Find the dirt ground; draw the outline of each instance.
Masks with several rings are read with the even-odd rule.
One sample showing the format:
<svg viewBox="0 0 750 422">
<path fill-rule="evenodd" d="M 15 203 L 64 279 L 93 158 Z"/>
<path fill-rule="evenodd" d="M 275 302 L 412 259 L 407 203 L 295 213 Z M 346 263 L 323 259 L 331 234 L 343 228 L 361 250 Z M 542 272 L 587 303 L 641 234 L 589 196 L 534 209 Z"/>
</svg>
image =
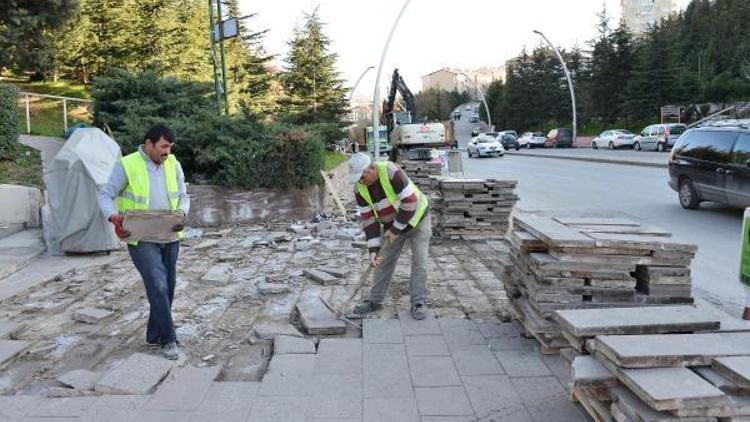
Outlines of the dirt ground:
<svg viewBox="0 0 750 422">
<path fill-rule="evenodd" d="M 221 365 L 220 380 L 256 380 L 261 377 L 272 352 L 271 342 L 258 340 L 253 333 L 255 326 L 265 322 L 291 322 L 299 327 L 294 311 L 297 300 L 303 295 L 321 295 L 336 308 L 348 313 L 359 298 L 360 276 L 366 265 L 366 250 L 354 248 L 351 242 L 363 240 L 358 223 L 350 220 L 319 218 L 315 221 L 232 226 L 192 231 L 193 237 L 182 242 L 178 266 L 178 280 L 173 313 L 186 364 L 196 366 Z M 59 395 L 55 378 L 73 369 L 104 371 L 135 352 L 149 352 L 144 333 L 148 314 L 148 304 L 140 278 L 124 249 L 114 253 L 116 260 L 110 264 L 61 274 L 34 289 L 0 303 L 0 319 L 26 325 L 14 338 L 34 342 L 31 351 L 7 367 L 0 376 L 0 393 L 5 394 Z M 509 248 L 505 241 L 441 241 L 434 238 L 430 251 L 429 306 L 442 317 L 505 318 L 508 314 L 508 304 L 502 284 L 503 271 Z M 410 258 L 406 250 L 400 260 L 383 310 L 372 317 L 391 317 L 409 307 L 408 284 Z M 347 270 L 348 274 L 333 284 L 324 286 L 306 277 L 302 270 L 323 265 L 335 266 Z M 73 320 L 73 312 L 86 306 L 111 310 L 114 314 L 98 324 L 84 324 Z M 231 281 L 225 285 L 206 284 L 200 280 L 210 268 L 220 263 L 231 265 Z M 263 283 L 290 290 L 285 293 L 263 295 L 258 288 Z M 346 335 L 359 336 L 358 330 L 350 326 Z"/>
</svg>

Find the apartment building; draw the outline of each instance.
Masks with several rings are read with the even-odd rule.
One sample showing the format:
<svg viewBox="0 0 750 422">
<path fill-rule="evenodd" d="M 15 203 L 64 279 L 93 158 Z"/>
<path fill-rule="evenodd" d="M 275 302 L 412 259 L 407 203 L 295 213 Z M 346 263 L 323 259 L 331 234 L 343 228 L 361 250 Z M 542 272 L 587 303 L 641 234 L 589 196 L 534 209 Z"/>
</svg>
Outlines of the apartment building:
<svg viewBox="0 0 750 422">
<path fill-rule="evenodd" d="M 622 16 L 628 28 L 635 34 L 640 34 L 644 32 L 651 26 L 657 23 L 663 18 L 668 17 L 669 15 L 678 11 L 678 4 L 677 0 L 621 0 L 622 10 Z"/>
</svg>

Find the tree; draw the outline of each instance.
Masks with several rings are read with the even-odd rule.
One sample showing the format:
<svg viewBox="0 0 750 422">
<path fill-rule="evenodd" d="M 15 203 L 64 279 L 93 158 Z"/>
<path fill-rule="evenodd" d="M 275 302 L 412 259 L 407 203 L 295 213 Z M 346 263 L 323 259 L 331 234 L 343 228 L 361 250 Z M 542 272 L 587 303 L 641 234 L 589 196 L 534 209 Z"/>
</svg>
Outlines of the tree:
<svg viewBox="0 0 750 422">
<path fill-rule="evenodd" d="M 330 40 L 323 32 L 323 25 L 318 14 L 318 8 L 310 14 L 306 14 L 304 27 L 295 29 L 292 39 L 289 43 L 290 50 L 287 58 L 285 71 L 282 75 L 282 82 L 285 92 L 281 105 L 285 114 L 293 120 L 302 123 L 309 123 L 331 121 L 338 121 L 348 113 L 344 87 L 336 69 L 337 55 L 329 52 Z"/>
<path fill-rule="evenodd" d="M 0 70 L 7 68 L 16 71 L 32 71 L 40 77 L 52 68 L 52 51 L 49 36 L 51 32 L 62 25 L 68 17 L 75 13 L 78 5 L 77 0 L 39 0 L 35 1 L 15 0 L 5 0 L 0 15 Z"/>
</svg>

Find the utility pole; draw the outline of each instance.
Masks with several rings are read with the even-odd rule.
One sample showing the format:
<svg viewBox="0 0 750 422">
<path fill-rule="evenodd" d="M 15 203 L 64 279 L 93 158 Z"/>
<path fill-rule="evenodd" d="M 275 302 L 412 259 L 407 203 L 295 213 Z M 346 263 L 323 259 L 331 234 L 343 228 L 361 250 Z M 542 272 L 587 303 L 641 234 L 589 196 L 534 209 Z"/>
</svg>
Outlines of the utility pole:
<svg viewBox="0 0 750 422">
<path fill-rule="evenodd" d="M 228 94 L 228 90 L 226 72 L 225 50 L 224 47 L 224 28 L 222 10 L 221 6 L 222 0 L 217 0 L 217 6 L 218 20 L 220 49 L 222 74 L 222 83 L 224 94 L 224 108 L 225 114 L 229 115 Z"/>
<path fill-rule="evenodd" d="M 216 54 L 216 37 L 214 19 L 214 11 L 213 0 L 208 0 L 209 14 L 209 31 L 211 50 L 211 59 L 213 70 L 215 93 L 215 97 L 217 108 L 220 112 L 221 108 L 221 100 L 222 90 L 218 75 L 217 59 Z"/>
<path fill-rule="evenodd" d="M 224 23 L 222 15 L 221 0 L 216 0 L 216 6 L 214 7 L 214 0 L 208 0 L 209 14 L 209 30 L 211 45 L 211 59 L 213 67 L 215 92 L 216 97 L 217 109 L 227 114 L 229 113 L 228 98 L 228 90 L 226 72 L 226 65 L 224 45 Z M 219 58 L 217 58 L 216 44 L 219 43 Z M 217 15 L 215 19 L 214 15 L 215 11 Z M 219 60 L 221 67 L 219 70 Z"/>
</svg>

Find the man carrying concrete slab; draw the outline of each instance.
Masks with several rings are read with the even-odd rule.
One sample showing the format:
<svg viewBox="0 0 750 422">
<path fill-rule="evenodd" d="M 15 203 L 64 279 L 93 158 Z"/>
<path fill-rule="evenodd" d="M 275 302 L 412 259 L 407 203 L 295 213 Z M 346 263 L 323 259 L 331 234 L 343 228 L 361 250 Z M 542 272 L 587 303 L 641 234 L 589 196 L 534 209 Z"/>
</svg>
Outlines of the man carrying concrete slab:
<svg viewBox="0 0 750 422">
<path fill-rule="evenodd" d="M 359 153 L 352 156 L 349 162 L 349 182 L 355 185 L 355 196 L 358 204 L 362 227 L 365 233 L 370 257 L 370 263 L 375 269 L 374 279 L 369 299 L 357 304 L 353 312 L 363 314 L 380 309 L 404 245 L 408 242 L 412 248 L 410 285 L 411 313 L 415 319 L 424 319 L 426 315 L 427 282 L 429 242 L 432 235 L 429 199 L 416 186 L 399 167 L 388 161 L 371 162 L 370 155 Z"/>
<path fill-rule="evenodd" d="M 114 167 L 107 183 L 99 194 L 99 204 L 103 213 L 114 226 L 115 233 L 121 240 L 131 235 L 123 228 L 123 213 L 130 211 L 159 210 L 179 211 L 184 215 L 188 214 L 190 203 L 186 190 L 183 170 L 171 151 L 175 141 L 175 136 L 171 129 L 164 125 L 158 124 L 149 129 L 144 138 L 144 143 L 137 151 L 122 158 Z M 150 307 L 146 338 L 148 344 L 160 346 L 162 355 L 169 359 L 178 359 L 177 341 L 171 312 L 176 282 L 176 266 L 179 250 L 179 240 L 163 242 L 130 242 L 127 247 L 132 260 L 143 280 Z M 177 235 L 177 239 L 182 237 L 183 225 L 176 225 L 172 229 Z"/>
</svg>

